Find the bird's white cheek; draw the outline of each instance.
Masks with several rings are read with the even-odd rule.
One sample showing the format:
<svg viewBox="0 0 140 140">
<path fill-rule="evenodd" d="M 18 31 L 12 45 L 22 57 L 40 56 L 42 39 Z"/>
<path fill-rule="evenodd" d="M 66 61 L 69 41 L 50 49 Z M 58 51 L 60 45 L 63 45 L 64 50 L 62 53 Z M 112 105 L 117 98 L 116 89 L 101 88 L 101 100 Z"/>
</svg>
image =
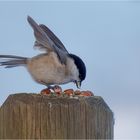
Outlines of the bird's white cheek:
<svg viewBox="0 0 140 140">
<path fill-rule="evenodd" d="M 70 61 L 69 64 L 69 68 L 68 68 L 70 75 L 72 79 L 72 81 L 79 80 L 79 72 L 76 66 L 73 61 Z"/>
</svg>

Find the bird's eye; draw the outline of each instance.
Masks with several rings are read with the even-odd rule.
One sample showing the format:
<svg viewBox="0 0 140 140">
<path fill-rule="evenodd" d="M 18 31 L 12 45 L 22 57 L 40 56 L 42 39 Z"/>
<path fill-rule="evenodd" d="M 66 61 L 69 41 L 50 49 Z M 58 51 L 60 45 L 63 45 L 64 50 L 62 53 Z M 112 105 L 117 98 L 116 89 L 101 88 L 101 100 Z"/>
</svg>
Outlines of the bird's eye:
<svg viewBox="0 0 140 140">
<path fill-rule="evenodd" d="M 82 79 L 82 75 L 80 73 L 79 78 Z"/>
</svg>

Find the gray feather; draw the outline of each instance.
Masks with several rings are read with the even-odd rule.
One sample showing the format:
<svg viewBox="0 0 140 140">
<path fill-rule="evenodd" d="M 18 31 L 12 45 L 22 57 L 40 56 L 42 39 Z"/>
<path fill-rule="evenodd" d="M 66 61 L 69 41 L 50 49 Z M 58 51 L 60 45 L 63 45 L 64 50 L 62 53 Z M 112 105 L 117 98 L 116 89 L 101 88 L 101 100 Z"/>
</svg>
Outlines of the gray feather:
<svg viewBox="0 0 140 140">
<path fill-rule="evenodd" d="M 0 55 L 0 61 L 1 59 L 0 64 L 0 66 L 5 66 L 5 68 L 10 68 L 18 66 L 26 65 L 27 61 L 27 58 L 25 57 L 16 56 L 8 55 Z"/>
<path fill-rule="evenodd" d="M 66 60 L 68 52 L 62 43 L 54 34 L 51 30 L 44 25 L 38 25 L 29 15 L 27 19 L 32 28 L 33 28 L 35 37 L 36 39 L 34 46 L 35 48 L 39 48 L 40 50 L 44 50 L 48 52 L 53 51 L 56 53 L 59 59 L 62 64 L 66 64 Z"/>
<path fill-rule="evenodd" d="M 16 59 L 14 58 L 21 59 L 25 59 L 26 57 L 17 56 L 11 55 L 0 55 L 0 58 L 12 58 Z"/>
<path fill-rule="evenodd" d="M 32 28 L 33 28 L 35 37 L 39 47 L 45 46 L 46 50 L 48 51 L 52 51 L 53 49 L 53 43 L 43 30 L 41 28 L 29 15 L 27 19 Z"/>
<path fill-rule="evenodd" d="M 67 54 L 68 52 L 63 44 L 59 39 L 47 26 L 43 24 L 41 24 L 39 25 L 48 36 L 54 43 L 58 48 L 66 52 Z"/>
</svg>

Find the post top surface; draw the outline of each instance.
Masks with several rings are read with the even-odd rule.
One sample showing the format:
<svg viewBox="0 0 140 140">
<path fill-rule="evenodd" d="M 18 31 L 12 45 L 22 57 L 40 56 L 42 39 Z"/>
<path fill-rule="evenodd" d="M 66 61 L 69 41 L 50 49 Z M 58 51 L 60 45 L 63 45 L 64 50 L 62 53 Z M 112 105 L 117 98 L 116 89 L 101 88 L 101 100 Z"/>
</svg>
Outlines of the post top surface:
<svg viewBox="0 0 140 140">
<path fill-rule="evenodd" d="M 42 103 L 46 104 L 50 103 L 55 104 L 62 104 L 64 105 L 69 104 L 73 105 L 80 104 L 80 103 L 88 105 L 92 107 L 98 106 L 102 106 L 110 112 L 112 112 L 108 105 L 105 102 L 102 97 L 98 96 L 82 97 L 78 96 L 80 97 L 75 96 L 77 97 L 67 97 L 51 96 L 44 95 L 33 93 L 18 93 L 16 94 L 12 94 L 8 96 L 8 97 L 1 107 L 1 108 L 7 104 L 11 103 L 14 104 L 19 104 L 17 103 L 23 104 L 27 104 Z"/>
</svg>

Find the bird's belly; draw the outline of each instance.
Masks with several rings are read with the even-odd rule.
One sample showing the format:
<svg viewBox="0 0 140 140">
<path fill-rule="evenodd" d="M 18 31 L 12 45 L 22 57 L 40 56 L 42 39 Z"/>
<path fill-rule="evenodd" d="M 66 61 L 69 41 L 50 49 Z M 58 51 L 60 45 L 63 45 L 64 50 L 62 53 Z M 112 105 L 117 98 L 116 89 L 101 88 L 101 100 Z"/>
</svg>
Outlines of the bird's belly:
<svg viewBox="0 0 140 140">
<path fill-rule="evenodd" d="M 61 63 L 57 63 L 57 61 L 52 58 L 50 60 L 50 57 L 44 56 L 46 57 L 45 59 L 42 57 L 37 59 L 33 59 L 29 60 L 27 67 L 29 72 L 35 81 L 39 83 L 47 85 L 58 84 L 63 84 L 71 81 L 70 80 L 66 75 L 65 72 L 65 66 L 60 64 Z"/>
<path fill-rule="evenodd" d="M 64 77 L 63 79 L 64 75 L 62 72 L 61 74 L 59 73 L 55 70 L 49 70 L 48 67 L 43 67 L 45 66 L 41 67 L 38 69 L 32 71 L 31 73 L 32 77 L 36 80 L 35 81 L 43 83 L 47 85 L 56 84 L 60 84 L 64 82 Z"/>
</svg>

